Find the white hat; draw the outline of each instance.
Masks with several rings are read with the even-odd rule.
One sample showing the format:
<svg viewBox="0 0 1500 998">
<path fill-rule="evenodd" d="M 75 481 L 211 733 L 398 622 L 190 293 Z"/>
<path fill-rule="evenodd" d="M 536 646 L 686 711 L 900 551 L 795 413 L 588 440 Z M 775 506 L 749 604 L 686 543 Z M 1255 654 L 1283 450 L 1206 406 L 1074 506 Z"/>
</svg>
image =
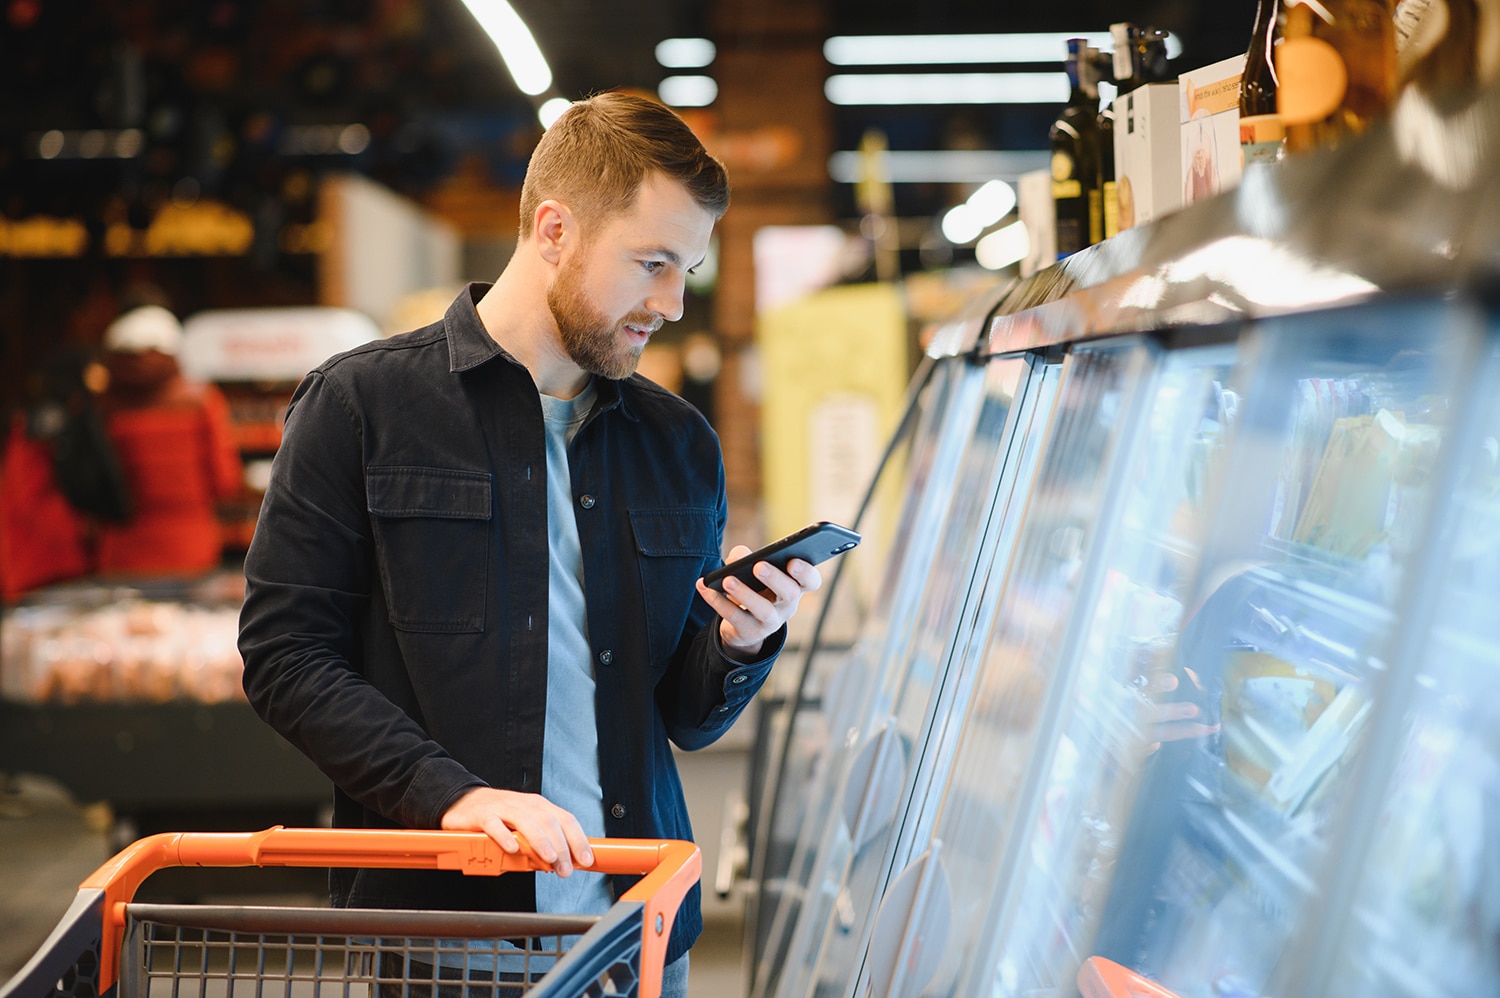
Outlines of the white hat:
<svg viewBox="0 0 1500 998">
<path fill-rule="evenodd" d="M 106 330 L 103 345 L 107 351 L 126 353 L 138 353 L 153 349 L 170 356 L 178 355 L 183 333 L 182 325 L 172 312 L 158 305 L 147 305 L 133 309 L 115 320 Z"/>
</svg>

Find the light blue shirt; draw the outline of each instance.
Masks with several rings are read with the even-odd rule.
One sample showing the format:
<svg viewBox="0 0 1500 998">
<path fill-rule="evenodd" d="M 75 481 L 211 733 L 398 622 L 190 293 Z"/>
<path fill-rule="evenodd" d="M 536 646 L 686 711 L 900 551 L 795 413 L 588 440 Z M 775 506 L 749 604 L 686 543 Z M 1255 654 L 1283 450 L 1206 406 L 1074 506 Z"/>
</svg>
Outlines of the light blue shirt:
<svg viewBox="0 0 1500 998">
<path fill-rule="evenodd" d="M 541 795 L 574 814 L 589 837 L 604 837 L 604 811 L 599 769 L 593 660 L 588 637 L 582 557 L 575 516 L 567 448 L 592 409 L 597 394 L 592 384 L 570 401 L 540 395 L 545 427 L 549 542 L 547 687 Z M 546 914 L 604 914 L 614 901 L 607 875 L 576 871 L 567 879 L 548 873 L 536 873 L 536 911 Z M 498 968 L 489 952 L 491 943 L 475 940 L 466 955 L 443 954 L 442 965 L 516 974 L 522 970 L 521 957 L 502 956 Z M 551 958 L 532 958 L 532 972 L 550 970 Z M 464 949 L 463 943 L 444 942 L 438 949 Z M 579 937 L 565 937 L 564 945 L 570 948 Z"/>
<path fill-rule="evenodd" d="M 596 396 L 592 383 L 579 395 L 568 401 L 540 395 L 545 427 L 550 565 L 548 585 L 548 666 L 547 699 L 541 795 L 574 814 L 589 837 L 604 837 L 604 811 L 599 769 L 593 657 L 588 636 L 582 556 L 575 515 L 567 448 L 591 410 Z M 552 914 L 603 914 L 614 901 L 606 875 L 577 872 L 565 879 L 549 874 L 536 875 L 537 912 Z"/>
</svg>

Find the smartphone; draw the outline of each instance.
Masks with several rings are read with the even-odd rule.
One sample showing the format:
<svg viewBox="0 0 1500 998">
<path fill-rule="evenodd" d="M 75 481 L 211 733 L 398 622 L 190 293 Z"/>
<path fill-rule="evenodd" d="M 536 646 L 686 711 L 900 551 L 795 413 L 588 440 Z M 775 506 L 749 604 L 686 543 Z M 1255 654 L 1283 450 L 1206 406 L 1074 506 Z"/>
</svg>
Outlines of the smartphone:
<svg viewBox="0 0 1500 998">
<path fill-rule="evenodd" d="M 705 585 L 722 592 L 724 580 L 731 575 L 762 593 L 770 591 L 753 574 L 753 565 L 765 561 L 784 571 L 791 560 L 799 559 L 815 565 L 852 549 L 860 543 L 862 535 L 850 529 L 824 520 L 811 525 L 781 539 L 771 543 L 704 576 Z"/>
</svg>

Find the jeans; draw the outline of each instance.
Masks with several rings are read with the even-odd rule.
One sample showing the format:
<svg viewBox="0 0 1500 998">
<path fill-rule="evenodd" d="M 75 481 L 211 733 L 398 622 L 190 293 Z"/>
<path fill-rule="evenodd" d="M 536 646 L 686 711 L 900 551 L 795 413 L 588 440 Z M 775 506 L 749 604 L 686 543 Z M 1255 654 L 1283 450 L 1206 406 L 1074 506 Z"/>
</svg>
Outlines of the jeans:
<svg viewBox="0 0 1500 998">
<path fill-rule="evenodd" d="M 664 967 L 661 994 L 661 998 L 687 998 L 688 992 L 689 953 L 684 955 Z"/>
</svg>

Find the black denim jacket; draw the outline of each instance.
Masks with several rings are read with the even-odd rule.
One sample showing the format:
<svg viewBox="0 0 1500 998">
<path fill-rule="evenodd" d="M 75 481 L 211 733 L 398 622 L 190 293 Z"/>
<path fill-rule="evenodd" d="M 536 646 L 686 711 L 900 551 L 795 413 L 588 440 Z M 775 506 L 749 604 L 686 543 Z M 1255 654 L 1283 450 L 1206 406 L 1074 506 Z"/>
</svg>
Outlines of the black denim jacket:
<svg viewBox="0 0 1500 998">
<path fill-rule="evenodd" d="M 247 589 L 240 630 L 245 691 L 260 715 L 314 761 L 334 782 L 337 826 L 436 828 L 444 811 L 466 790 L 481 785 L 546 794 L 541 782 L 546 690 L 548 542 L 544 431 L 538 393 L 528 372 L 486 334 L 474 307 L 488 286 L 470 285 L 436 324 L 334 357 L 305 378 L 294 397 L 246 565 Z M 597 379 L 598 402 L 569 449 L 594 663 L 601 774 L 607 834 L 612 837 L 692 838 L 670 740 L 686 750 L 707 746 L 727 729 L 762 685 L 786 633 L 768 639 L 761 661 L 744 666 L 724 656 L 713 611 L 695 594 L 695 579 L 719 565 L 727 504 L 718 439 L 696 409 L 638 375 L 620 383 Z M 337 905 L 530 910 L 534 907 L 533 876 L 466 877 L 453 873 L 334 870 L 330 890 Z M 701 929 L 697 888 L 679 911 L 667 959 L 685 952 Z"/>
</svg>

